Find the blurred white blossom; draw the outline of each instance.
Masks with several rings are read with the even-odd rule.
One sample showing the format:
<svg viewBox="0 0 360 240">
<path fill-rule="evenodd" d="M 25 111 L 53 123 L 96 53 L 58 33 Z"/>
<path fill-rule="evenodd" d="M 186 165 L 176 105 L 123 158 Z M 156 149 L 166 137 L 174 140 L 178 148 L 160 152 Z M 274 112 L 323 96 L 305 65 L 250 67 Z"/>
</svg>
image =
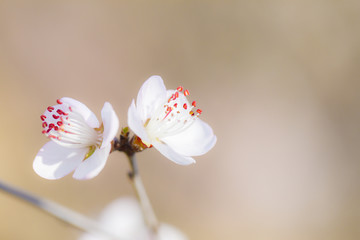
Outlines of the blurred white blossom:
<svg viewBox="0 0 360 240">
<path fill-rule="evenodd" d="M 115 200 L 107 206 L 101 214 L 99 221 L 101 226 L 120 240 L 189 240 L 184 234 L 174 227 L 165 223 L 161 223 L 158 230 L 158 234 L 154 236 L 151 231 L 147 228 L 142 215 L 141 209 L 138 203 L 135 199 L 129 197 L 121 198 Z M 85 233 L 77 240 L 111 240 L 103 236 L 97 236 L 89 233 Z"/>
</svg>

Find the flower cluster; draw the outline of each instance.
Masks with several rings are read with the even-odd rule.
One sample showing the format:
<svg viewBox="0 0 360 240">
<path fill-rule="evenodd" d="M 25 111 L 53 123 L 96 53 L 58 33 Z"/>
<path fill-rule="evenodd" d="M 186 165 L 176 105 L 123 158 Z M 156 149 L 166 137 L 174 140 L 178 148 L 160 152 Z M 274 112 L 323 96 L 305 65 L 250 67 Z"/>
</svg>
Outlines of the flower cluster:
<svg viewBox="0 0 360 240">
<path fill-rule="evenodd" d="M 35 158 L 33 165 L 35 172 L 40 176 L 47 179 L 59 179 L 72 172 L 75 179 L 89 179 L 98 175 L 104 167 L 112 149 L 113 143 L 119 127 L 119 121 L 110 103 L 106 102 L 101 110 L 102 123 L 100 124 L 94 113 L 80 102 L 70 98 L 65 97 L 58 100 L 56 105 L 48 107 L 41 117 L 43 130 L 43 134 L 51 140 L 42 147 Z M 192 157 L 204 154 L 210 150 L 216 143 L 216 138 L 210 126 L 199 118 L 202 110 L 197 107 L 196 101 L 188 102 L 189 90 L 179 87 L 174 90 L 167 90 L 160 76 L 152 76 L 142 85 L 137 96 L 136 103 L 134 99 L 128 110 L 128 124 L 130 128 L 136 135 L 136 139 L 140 139 L 144 146 L 156 148 L 159 152 L 172 161 L 178 164 L 187 165 L 196 162 Z"/>
<path fill-rule="evenodd" d="M 128 127 L 122 128 L 120 139 L 116 138 L 119 128 L 119 120 L 111 104 L 106 101 L 101 111 L 101 123 L 90 109 L 82 103 L 71 98 L 64 97 L 57 100 L 57 104 L 47 107 L 44 113 L 40 116 L 43 128 L 42 133 L 50 139 L 40 150 L 34 159 L 33 166 L 35 172 L 40 176 L 47 179 L 59 179 L 73 172 L 73 178 L 81 180 L 90 179 L 98 175 L 105 166 L 110 153 L 114 151 L 122 151 L 128 156 L 132 171 L 128 174 L 136 192 L 141 208 L 135 200 L 123 199 L 117 200 L 106 208 L 98 225 L 107 232 L 106 237 L 93 235 L 92 227 L 86 227 L 82 224 L 75 224 L 90 232 L 82 235 L 81 240 L 103 240 L 108 239 L 108 234 L 120 239 L 157 240 L 187 240 L 186 236 L 178 230 L 170 225 L 158 222 L 147 196 L 137 169 L 134 154 L 145 149 L 153 147 L 170 160 L 181 165 L 187 165 L 195 163 L 193 156 L 203 155 L 213 148 L 217 139 L 211 127 L 199 118 L 202 112 L 195 101 L 187 100 L 190 92 L 182 87 L 172 90 L 167 90 L 160 76 L 152 76 L 142 85 L 136 98 L 132 102 L 128 110 Z M 130 136 L 129 128 L 133 131 L 134 135 Z"/>
</svg>

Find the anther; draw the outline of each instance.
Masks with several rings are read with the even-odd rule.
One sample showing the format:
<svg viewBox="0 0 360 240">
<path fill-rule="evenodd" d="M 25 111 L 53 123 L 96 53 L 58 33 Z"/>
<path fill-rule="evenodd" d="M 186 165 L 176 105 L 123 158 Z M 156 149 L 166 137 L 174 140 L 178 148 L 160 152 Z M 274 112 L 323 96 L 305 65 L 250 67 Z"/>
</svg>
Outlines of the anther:
<svg viewBox="0 0 360 240">
<path fill-rule="evenodd" d="M 49 125 L 45 122 L 43 122 L 42 125 L 43 128 L 47 127 Z"/>
<path fill-rule="evenodd" d="M 58 126 L 62 126 L 63 124 L 63 122 L 62 121 L 58 121 L 57 124 Z"/>
<path fill-rule="evenodd" d="M 40 116 L 42 121 L 44 121 L 46 118 L 46 116 L 44 115 L 42 115 Z"/>
<path fill-rule="evenodd" d="M 200 113 L 201 115 L 202 111 L 201 109 L 197 109 L 196 111 L 199 115 Z"/>
<path fill-rule="evenodd" d="M 60 116 L 54 114 L 52 115 L 54 119 L 58 119 L 59 117 Z"/>
<path fill-rule="evenodd" d="M 180 92 L 182 92 L 183 88 L 183 87 L 180 86 L 176 89 Z"/>
<path fill-rule="evenodd" d="M 183 107 L 186 111 L 187 108 L 187 106 L 186 102 L 183 106 Z"/>
<path fill-rule="evenodd" d="M 60 104 L 61 104 L 63 103 L 59 100 L 61 99 L 57 99 L 57 103 Z"/>
<path fill-rule="evenodd" d="M 179 92 L 175 92 L 175 99 L 174 100 L 179 97 Z"/>
<path fill-rule="evenodd" d="M 59 108 L 56 112 L 60 115 L 65 115 L 65 113 L 60 109 Z"/>
<path fill-rule="evenodd" d="M 176 103 L 175 103 L 174 106 L 176 109 L 178 104 Z"/>
<path fill-rule="evenodd" d="M 175 99 L 175 95 L 173 93 L 172 96 L 168 99 L 168 103 L 170 103 L 170 101 Z M 164 107 L 165 107 L 165 106 L 164 105 Z"/>
<path fill-rule="evenodd" d="M 54 107 L 50 106 L 46 109 L 50 112 L 52 112 L 54 109 Z"/>
<path fill-rule="evenodd" d="M 187 89 L 184 91 L 184 95 L 187 96 L 190 94 L 188 90 Z"/>
<path fill-rule="evenodd" d="M 193 101 L 192 104 L 193 107 L 196 107 L 196 101 Z"/>
<path fill-rule="evenodd" d="M 55 125 L 52 123 L 50 123 L 49 126 L 49 130 L 52 130 L 50 129 L 54 128 Z"/>
</svg>

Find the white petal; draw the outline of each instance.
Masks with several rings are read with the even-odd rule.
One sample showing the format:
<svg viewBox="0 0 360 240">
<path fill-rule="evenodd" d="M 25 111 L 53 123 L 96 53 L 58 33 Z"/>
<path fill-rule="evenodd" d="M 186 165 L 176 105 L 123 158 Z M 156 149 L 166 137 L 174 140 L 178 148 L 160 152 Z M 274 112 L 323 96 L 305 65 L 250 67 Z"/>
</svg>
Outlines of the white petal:
<svg viewBox="0 0 360 240">
<path fill-rule="evenodd" d="M 162 223 L 159 228 L 158 230 L 158 234 L 156 240 L 188 240 L 188 238 L 180 231 L 174 227 L 168 224 L 164 223 Z"/>
<path fill-rule="evenodd" d="M 146 227 L 145 222 L 144 222 L 141 209 L 138 203 L 135 199 L 128 197 L 130 198 L 120 198 L 114 201 L 106 207 L 103 211 L 101 215 L 100 222 L 103 227 L 113 233 L 121 239 L 144 239 Z"/>
<path fill-rule="evenodd" d="M 82 149 L 66 148 L 57 144 L 52 141 L 48 141 L 40 150 L 34 160 L 33 164 L 33 168 L 36 173 L 42 177 L 48 179 L 58 179 L 63 177 L 71 172 L 80 164 L 84 157 L 88 149 Z"/>
<path fill-rule="evenodd" d="M 107 146 L 101 149 L 97 149 L 93 154 L 79 165 L 76 169 L 73 175 L 74 179 L 84 180 L 92 178 L 98 175 L 105 165 L 111 149 L 111 145 L 107 145 Z"/>
<path fill-rule="evenodd" d="M 170 146 L 158 142 L 154 142 L 152 143 L 155 148 L 166 157 L 172 161 L 178 164 L 183 165 L 188 165 L 196 162 L 195 161 L 193 158 L 186 156 L 181 155 L 173 150 Z"/>
<path fill-rule="evenodd" d="M 151 76 L 148 80 L 144 82 L 138 93 L 137 98 L 136 105 L 139 112 L 142 120 L 145 121 L 152 116 L 152 114 L 156 109 L 156 108 L 162 104 L 166 101 L 166 89 L 162 79 L 160 76 Z"/>
<path fill-rule="evenodd" d="M 136 109 L 134 100 L 133 100 L 128 110 L 128 124 L 130 128 L 135 134 L 148 143 L 150 143 L 150 141 L 145 129 L 144 124 L 137 109 Z"/>
<path fill-rule="evenodd" d="M 112 233 L 118 238 L 115 239 L 130 240 L 149 240 L 150 238 L 145 222 L 143 218 L 141 209 L 138 202 L 134 199 L 129 197 L 121 198 L 115 200 L 107 206 L 102 212 L 99 221 L 101 226 L 105 229 Z M 89 234 L 84 235 L 77 240 L 109 240 L 109 238 L 104 238 Z"/>
<path fill-rule="evenodd" d="M 69 104 L 71 107 L 81 114 L 90 127 L 94 128 L 98 128 L 100 125 L 98 120 L 94 113 L 85 105 L 82 103 L 74 99 L 66 97 L 64 97 L 60 99 L 61 102 Z"/>
<path fill-rule="evenodd" d="M 105 103 L 102 109 L 101 113 L 104 129 L 103 135 L 103 139 L 101 147 L 102 148 L 110 144 L 110 143 L 115 137 L 118 131 L 119 127 L 119 120 L 117 116 L 110 103 L 106 102 Z"/>
<path fill-rule="evenodd" d="M 182 132 L 173 136 L 167 137 L 160 140 L 165 143 L 169 146 L 175 151 L 183 155 L 188 156 L 197 156 L 202 155 L 209 151 L 216 143 L 216 137 L 213 132 L 211 127 L 205 122 L 198 118 L 189 128 Z"/>
</svg>

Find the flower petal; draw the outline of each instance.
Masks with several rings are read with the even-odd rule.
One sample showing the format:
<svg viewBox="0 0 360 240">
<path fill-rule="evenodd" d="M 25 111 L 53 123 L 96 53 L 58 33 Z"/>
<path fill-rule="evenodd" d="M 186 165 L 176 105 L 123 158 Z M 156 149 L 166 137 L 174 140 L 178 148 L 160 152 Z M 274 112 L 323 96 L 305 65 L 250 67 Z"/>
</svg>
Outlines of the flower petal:
<svg viewBox="0 0 360 240">
<path fill-rule="evenodd" d="M 33 164 L 33 168 L 36 173 L 40 176 L 47 179 L 58 179 L 63 177 L 71 172 L 80 164 L 84 157 L 88 149 L 83 148 L 77 149 L 71 148 L 67 148 L 63 147 L 52 141 L 48 141 L 40 150 L 34 160 Z"/>
<path fill-rule="evenodd" d="M 135 105 L 135 101 L 133 100 L 128 110 L 128 124 L 131 130 L 139 137 L 144 141 L 145 141 L 148 143 L 150 143 L 150 141 L 147 133 L 145 129 L 144 124 L 141 119 L 140 115 Z"/>
<path fill-rule="evenodd" d="M 158 230 L 157 240 L 188 240 L 188 238 L 180 231 L 171 225 L 165 223 L 161 223 Z"/>
<path fill-rule="evenodd" d="M 106 102 L 105 103 L 102 109 L 101 114 L 104 128 L 103 135 L 103 139 L 101 147 L 102 148 L 110 144 L 110 143 L 115 137 L 118 131 L 119 127 L 119 120 L 117 116 L 110 103 Z"/>
<path fill-rule="evenodd" d="M 105 165 L 111 149 L 111 145 L 110 144 L 105 147 L 101 149 L 97 149 L 93 154 L 79 165 L 76 169 L 73 175 L 74 178 L 80 180 L 84 180 L 92 178 L 98 175 Z"/>
<path fill-rule="evenodd" d="M 198 118 L 189 128 L 182 132 L 178 134 L 161 139 L 165 143 L 175 151 L 181 155 L 190 156 L 197 156 L 202 155 L 209 151 L 215 144 L 217 139 L 213 132 L 212 128 L 205 122 Z"/>
<path fill-rule="evenodd" d="M 153 146 L 162 154 L 169 159 L 174 162 L 181 165 L 188 165 L 194 163 L 195 163 L 195 160 L 193 158 L 186 156 L 181 155 L 173 150 L 171 147 L 165 144 L 157 142 L 152 142 Z"/>
<path fill-rule="evenodd" d="M 75 108 L 77 112 L 79 112 L 83 117 L 89 126 L 93 128 L 98 128 L 100 125 L 98 120 L 94 113 L 85 105 L 82 103 L 74 99 L 66 97 L 64 97 L 60 99 L 60 101 L 69 105 L 73 108 Z"/>
<path fill-rule="evenodd" d="M 145 122 L 149 117 L 150 119 L 152 114 L 156 109 L 157 107 L 163 104 L 166 100 L 166 96 L 167 92 L 165 86 L 161 77 L 159 76 L 151 76 L 148 80 L 144 82 L 138 93 L 137 98 L 136 105 L 138 110 L 140 114 L 141 119 Z"/>
<path fill-rule="evenodd" d="M 134 199 L 130 197 L 123 197 L 115 200 L 107 206 L 105 208 L 102 212 L 98 221 L 100 226 L 104 229 L 113 234 L 117 239 L 128 240 L 147 240 L 154 239 L 151 235 L 147 227 L 143 218 L 142 212 L 138 202 Z M 110 238 L 95 235 L 95 234 L 88 233 L 81 236 L 78 240 L 110 240 Z"/>
</svg>

